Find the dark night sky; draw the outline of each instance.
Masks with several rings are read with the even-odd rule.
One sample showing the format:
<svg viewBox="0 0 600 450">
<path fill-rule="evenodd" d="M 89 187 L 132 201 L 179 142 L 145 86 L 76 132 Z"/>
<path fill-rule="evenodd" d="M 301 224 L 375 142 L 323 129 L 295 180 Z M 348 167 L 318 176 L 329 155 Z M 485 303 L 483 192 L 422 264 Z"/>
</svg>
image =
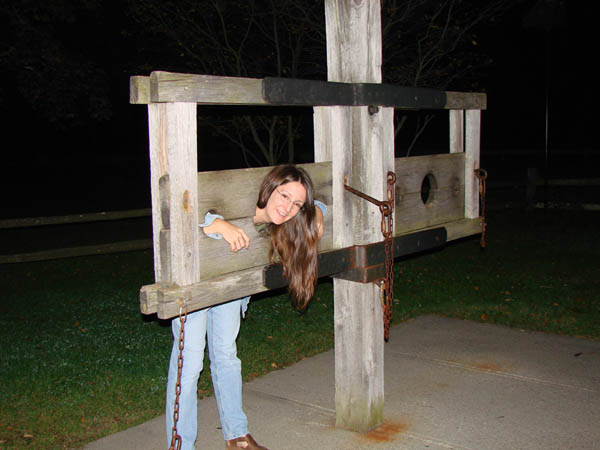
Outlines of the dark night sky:
<svg viewBox="0 0 600 450">
<path fill-rule="evenodd" d="M 0 101 L 4 139 L 3 190 L 11 194 L 6 195 L 0 218 L 49 215 L 149 207 L 149 190 L 146 109 L 143 105 L 128 105 L 129 76 L 149 74 L 119 72 L 110 67 L 114 119 L 101 125 L 79 127 L 76 131 L 61 132 L 44 120 L 23 102 L 13 89 L 4 89 Z M 590 168 L 581 158 L 582 151 L 598 155 L 600 148 L 592 137 L 595 124 L 595 105 L 599 99 L 595 88 L 596 72 L 592 67 L 596 58 L 594 17 L 588 9 L 588 2 L 570 2 L 562 19 L 562 25 L 548 33 L 542 28 L 524 28 L 522 13 L 514 14 L 481 33 L 479 45 L 484 46 L 495 61 L 481 83 L 488 95 L 488 110 L 483 113 L 482 157 L 493 151 L 526 149 L 535 151 L 536 163 L 543 164 L 545 141 L 546 78 L 549 73 L 549 148 L 552 155 L 559 150 L 573 152 L 573 160 L 589 173 Z M 111 48 L 105 59 L 125 60 L 132 48 Z M 98 51 L 105 51 L 111 42 L 109 37 L 99 40 Z M 432 132 L 422 145 L 433 145 Z M 546 59 L 548 41 L 550 62 L 547 70 Z M 12 81 L 4 80 L 5 87 Z"/>
</svg>

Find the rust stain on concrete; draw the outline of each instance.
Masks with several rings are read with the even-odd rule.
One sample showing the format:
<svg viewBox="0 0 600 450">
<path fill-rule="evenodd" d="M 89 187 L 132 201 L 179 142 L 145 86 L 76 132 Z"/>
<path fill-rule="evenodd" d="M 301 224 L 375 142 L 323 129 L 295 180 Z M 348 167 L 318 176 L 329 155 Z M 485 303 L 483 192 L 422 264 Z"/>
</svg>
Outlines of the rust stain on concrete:
<svg viewBox="0 0 600 450">
<path fill-rule="evenodd" d="M 474 363 L 474 367 L 480 370 L 485 371 L 501 372 L 503 370 L 501 366 L 497 364 L 489 362 L 483 362 L 475 364 Z"/>
<path fill-rule="evenodd" d="M 368 440 L 372 442 L 389 442 L 395 439 L 399 434 L 403 432 L 407 429 L 407 425 L 402 423 L 386 421 L 381 425 L 373 430 L 369 432 L 364 435 L 364 439 Z"/>
</svg>

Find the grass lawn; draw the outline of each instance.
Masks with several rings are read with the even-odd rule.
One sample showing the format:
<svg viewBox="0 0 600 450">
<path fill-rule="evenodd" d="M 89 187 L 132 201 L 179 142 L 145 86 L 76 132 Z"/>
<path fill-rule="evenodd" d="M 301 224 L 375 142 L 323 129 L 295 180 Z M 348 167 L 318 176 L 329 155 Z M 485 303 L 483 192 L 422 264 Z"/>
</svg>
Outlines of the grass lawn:
<svg viewBox="0 0 600 450">
<path fill-rule="evenodd" d="M 138 289 L 153 281 L 151 252 L 147 251 L 0 266 L 0 285 L 4 294 L 0 303 L 0 380 L 0 449 L 59 449 L 80 447 L 91 441 L 142 422 L 163 413 L 167 366 L 171 343 L 170 324 L 139 314 Z M 448 244 L 443 250 L 396 261 L 394 323 L 430 313 L 600 340 L 600 238 L 600 212 L 532 211 L 528 213 L 508 210 L 490 213 L 486 251 L 480 251 L 477 238 Z M 333 347 L 333 299 L 331 282 L 323 279 L 307 312 L 301 314 L 293 310 L 286 294 L 276 293 L 254 297 L 242 326 L 238 346 L 245 380 L 285 366 Z M 199 395 L 211 395 L 210 375 L 204 372 L 199 382 Z"/>
</svg>

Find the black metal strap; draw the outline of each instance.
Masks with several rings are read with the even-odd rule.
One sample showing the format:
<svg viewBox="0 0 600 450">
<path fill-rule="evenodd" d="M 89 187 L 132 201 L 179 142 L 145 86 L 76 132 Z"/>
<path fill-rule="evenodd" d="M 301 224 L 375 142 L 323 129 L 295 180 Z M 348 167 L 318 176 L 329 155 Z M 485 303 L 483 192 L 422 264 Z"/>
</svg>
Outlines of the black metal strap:
<svg viewBox="0 0 600 450">
<path fill-rule="evenodd" d="M 385 275 L 385 247 L 383 242 L 343 248 L 320 253 L 318 259 L 319 277 L 328 276 L 366 283 L 375 281 Z M 394 256 L 397 257 L 410 255 L 444 246 L 447 240 L 447 230 L 443 227 L 437 228 L 394 237 Z M 285 287 L 288 283 L 283 274 L 283 268 L 281 264 L 272 264 L 264 267 L 263 278 L 264 286 L 268 289 L 275 289 Z"/>
</svg>

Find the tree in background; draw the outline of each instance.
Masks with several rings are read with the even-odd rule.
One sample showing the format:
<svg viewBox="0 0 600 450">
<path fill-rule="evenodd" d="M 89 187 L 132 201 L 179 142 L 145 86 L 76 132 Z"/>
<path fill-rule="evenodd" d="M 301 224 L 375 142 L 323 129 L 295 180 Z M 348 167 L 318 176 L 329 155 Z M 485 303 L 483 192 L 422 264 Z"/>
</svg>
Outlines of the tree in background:
<svg viewBox="0 0 600 450">
<path fill-rule="evenodd" d="M 23 0 L 18 2 L 3 2 L 0 6 L 0 17 L 5 25 L 0 33 L 0 61 L 4 78 L 10 76 L 11 82 L 3 85 L 0 89 L 14 89 L 33 111 L 46 120 L 55 128 L 64 129 L 80 126 L 88 122 L 104 122 L 112 119 L 113 113 L 109 82 L 110 78 L 110 48 L 105 36 L 101 37 L 106 26 L 106 16 L 101 13 L 101 2 L 91 0 L 80 2 L 61 0 L 46 2 Z M 0 94 L 0 101 L 16 94 L 6 90 Z"/>
<path fill-rule="evenodd" d="M 171 48 L 171 56 L 178 55 L 179 61 L 169 60 L 168 66 L 177 70 L 205 74 L 261 78 L 267 76 L 298 78 L 322 78 L 324 66 L 324 31 L 323 4 L 319 2 L 292 0 L 214 0 L 199 2 L 190 0 L 170 1 L 153 1 L 129 0 L 128 11 L 140 27 L 163 41 L 163 49 Z M 274 114 L 261 108 L 227 108 L 239 114 L 233 115 L 223 112 L 222 108 L 204 108 L 211 112 L 211 116 L 200 115 L 200 125 L 210 128 L 214 134 L 224 137 L 240 149 L 247 165 L 273 165 L 283 161 L 294 162 L 296 158 L 296 143 L 302 131 L 302 115 L 285 108 L 278 108 Z"/>
<path fill-rule="evenodd" d="M 442 0 L 438 1 L 422 0 L 413 1 L 401 0 L 383 0 L 382 5 L 383 64 L 383 82 L 397 85 L 430 88 L 445 90 L 481 91 L 480 80 L 493 61 L 479 45 L 479 35 L 487 25 L 497 20 L 522 1 L 518 0 L 495 0 L 491 1 L 465 0 Z M 427 111 L 412 114 L 397 110 L 395 116 L 395 136 L 403 133 L 408 137 L 404 155 L 409 156 L 419 138 L 435 116 L 435 112 Z M 408 130 L 409 118 L 414 119 Z"/>
<path fill-rule="evenodd" d="M 307 0 L 215 0 L 204 2 L 185 0 L 171 2 L 130 0 L 129 11 L 141 27 L 166 40 L 181 59 L 175 65 L 182 70 L 197 73 L 261 78 L 267 76 L 316 79 L 326 79 L 326 42 L 323 3 Z M 406 86 L 478 90 L 477 78 L 492 61 L 478 45 L 477 31 L 509 10 L 520 0 L 496 0 L 483 2 L 476 0 L 382 0 L 383 82 Z M 251 109 L 254 114 L 243 114 L 217 120 L 214 115 L 201 118 L 202 123 L 211 127 L 213 132 L 226 138 L 240 149 L 248 165 L 272 165 L 284 160 L 292 162 L 296 159 L 295 143 L 299 137 L 310 133 L 310 121 L 284 111 L 268 116 Z M 435 113 L 411 114 L 399 111 L 396 115 L 396 136 L 403 132 L 410 137 L 404 153 L 409 154 Z M 411 116 L 415 123 L 408 127 Z"/>
<path fill-rule="evenodd" d="M 119 3 L 101 0 L 37 2 L 32 0 L 0 4 L 0 17 L 9 25 L 0 31 L 0 61 L 4 77 L 10 77 L 0 88 L 0 103 L 18 94 L 31 109 L 59 130 L 120 120 L 117 116 L 126 107 L 127 77 L 156 70 L 261 78 L 267 76 L 326 80 L 326 43 L 323 0 L 129 0 Z M 398 85 L 461 90 L 481 90 L 477 80 L 491 61 L 479 44 L 478 33 L 516 4 L 528 0 L 382 0 L 383 68 L 384 82 Z M 199 119 L 200 129 L 222 137 L 240 151 L 247 166 L 270 165 L 285 161 L 297 162 L 313 152 L 303 152 L 299 143 L 313 135 L 310 108 L 287 108 L 203 107 Z M 407 156 L 434 116 L 429 112 L 412 114 L 396 111 L 396 133 Z M 15 92 L 4 86 L 16 86 Z"/>
</svg>

